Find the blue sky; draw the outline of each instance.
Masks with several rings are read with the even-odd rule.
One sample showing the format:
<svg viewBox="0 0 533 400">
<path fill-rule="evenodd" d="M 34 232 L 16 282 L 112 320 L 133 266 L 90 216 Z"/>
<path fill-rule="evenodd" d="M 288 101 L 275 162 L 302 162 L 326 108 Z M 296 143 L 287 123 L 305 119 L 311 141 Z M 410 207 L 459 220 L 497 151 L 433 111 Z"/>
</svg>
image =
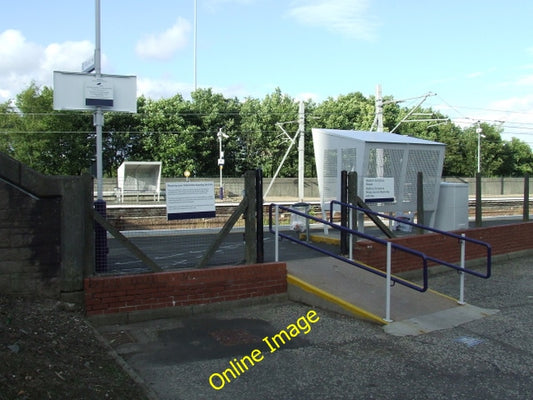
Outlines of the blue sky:
<svg viewBox="0 0 533 400">
<path fill-rule="evenodd" d="M 533 146 L 533 2 L 526 0 L 449 0 L 445 1 L 385 0 L 197 0 L 197 87 L 210 87 L 228 97 L 263 97 L 278 87 L 292 97 L 319 101 L 356 91 L 373 96 L 377 83 L 382 85 L 384 94 L 400 99 L 412 98 L 431 92 L 438 94 L 428 98 L 424 104 L 440 110 L 458 123 L 467 124 L 480 120 L 491 122 L 502 121 L 506 140 L 515 135 Z M 138 76 L 138 92 L 152 98 L 166 97 L 179 93 L 187 97 L 193 88 L 194 0 L 101 0 L 103 73 Z M 53 70 L 79 72 L 82 62 L 93 54 L 95 37 L 95 0 L 72 1 L 62 0 L 20 0 L 4 6 L 0 15 L 0 103 L 11 99 L 32 81 L 51 86 Z M 417 102 L 412 100 L 401 104 L 408 106 Z"/>
</svg>

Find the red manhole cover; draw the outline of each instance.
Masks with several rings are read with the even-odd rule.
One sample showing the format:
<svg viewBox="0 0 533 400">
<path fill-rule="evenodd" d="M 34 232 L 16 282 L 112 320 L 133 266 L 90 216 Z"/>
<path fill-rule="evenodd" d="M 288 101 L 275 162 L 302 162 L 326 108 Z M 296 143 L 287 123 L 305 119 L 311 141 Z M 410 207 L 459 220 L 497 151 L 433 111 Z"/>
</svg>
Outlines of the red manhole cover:
<svg viewBox="0 0 533 400">
<path fill-rule="evenodd" d="M 226 346 L 231 346 L 241 344 L 248 344 L 260 342 L 262 339 L 254 335 L 243 329 L 221 329 L 213 331 L 208 334 L 215 339 L 219 343 Z"/>
</svg>

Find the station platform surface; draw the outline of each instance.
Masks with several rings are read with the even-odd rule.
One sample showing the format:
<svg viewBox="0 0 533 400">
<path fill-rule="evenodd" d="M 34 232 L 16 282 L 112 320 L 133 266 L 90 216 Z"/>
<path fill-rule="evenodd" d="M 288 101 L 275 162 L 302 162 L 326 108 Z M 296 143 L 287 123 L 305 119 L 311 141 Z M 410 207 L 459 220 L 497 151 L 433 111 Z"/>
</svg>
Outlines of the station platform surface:
<svg viewBox="0 0 533 400">
<path fill-rule="evenodd" d="M 290 299 L 349 315 L 354 315 L 384 325 L 385 332 L 398 336 L 424 334 L 435 330 L 449 328 L 496 313 L 498 310 L 481 308 L 468 304 L 459 304 L 456 299 L 431 289 L 421 292 L 397 283 L 390 286 L 390 319 L 386 321 L 386 291 L 387 283 L 385 278 L 331 257 L 314 257 L 307 259 L 300 259 L 287 262 Z"/>
<path fill-rule="evenodd" d="M 116 324 L 97 327 L 98 332 L 120 362 L 145 388 L 147 395 L 138 397 L 155 400 L 216 399 L 224 400 L 249 399 L 319 400 L 324 399 L 352 400 L 365 399 L 530 399 L 533 388 L 533 265 L 530 252 L 518 258 L 505 257 L 494 261 L 492 278 L 487 280 L 470 278 L 466 281 L 466 301 L 501 312 L 445 329 L 435 330 L 422 335 L 394 336 L 385 332 L 381 325 L 358 318 L 349 317 L 320 307 L 282 299 L 261 304 L 238 307 L 224 307 L 207 313 L 127 324 Z M 262 338 L 270 338 L 308 314 L 311 309 L 320 318 L 304 332 L 282 345 L 273 353 Z M 210 386 L 210 378 L 232 367 L 230 362 L 250 354 L 255 349 L 260 349 L 265 358 L 222 386 L 220 379 L 215 381 L 219 389 Z M 457 288 L 457 275 L 453 270 L 432 275 L 430 280 L 442 293 L 453 293 Z M 307 268 L 309 275 L 313 266 L 303 258 L 298 268 Z M 346 280 L 339 268 L 335 274 Z"/>
</svg>

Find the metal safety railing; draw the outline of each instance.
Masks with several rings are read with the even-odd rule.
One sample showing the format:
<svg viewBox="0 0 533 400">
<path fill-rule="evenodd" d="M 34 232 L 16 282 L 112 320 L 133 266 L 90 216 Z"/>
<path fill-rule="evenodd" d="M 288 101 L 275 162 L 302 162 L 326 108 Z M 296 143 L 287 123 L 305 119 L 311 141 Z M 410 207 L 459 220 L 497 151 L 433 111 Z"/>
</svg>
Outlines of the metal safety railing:
<svg viewBox="0 0 533 400">
<path fill-rule="evenodd" d="M 458 303 L 464 305 L 464 277 L 465 273 L 486 279 L 491 276 L 491 246 L 487 243 L 471 238 L 467 238 L 464 233 L 460 235 L 424 226 L 367 209 L 333 200 L 330 205 L 330 221 L 325 220 L 287 206 L 280 205 L 273 203 L 269 205 L 269 231 L 275 235 L 275 260 L 279 262 L 279 240 L 283 238 L 344 262 L 382 277 L 386 279 L 385 321 L 390 322 L 391 294 L 391 286 L 396 283 L 420 292 L 425 292 L 428 288 L 428 262 L 432 262 L 449 267 L 458 271 L 460 276 L 460 291 Z M 392 220 L 446 236 L 458 239 L 460 244 L 460 261 L 459 265 L 430 256 L 420 251 L 355 230 L 351 225 L 352 218 L 350 214 L 350 226 L 346 227 L 333 222 L 333 205 L 338 205 L 349 208 L 350 212 L 356 211 L 373 214 L 378 217 Z M 349 258 L 322 248 L 309 242 L 309 238 L 302 240 L 286 233 L 280 229 L 280 211 L 289 213 L 344 233 L 350 235 Z M 353 243 L 351 239 L 355 236 L 386 246 L 386 268 L 385 272 L 353 259 Z M 400 277 L 391 274 L 392 249 L 415 256 L 421 260 L 422 270 L 422 284 L 418 285 Z M 465 267 L 466 254 L 466 242 L 485 247 L 486 251 L 487 263 L 485 272 L 479 272 Z"/>
<path fill-rule="evenodd" d="M 427 231 L 439 234 L 444 236 L 453 238 L 458 240 L 460 245 L 460 263 L 459 265 L 425 254 L 427 260 L 459 271 L 460 283 L 459 303 L 464 305 L 464 274 L 466 273 L 480 278 L 487 279 L 491 277 L 491 259 L 492 247 L 488 243 L 475 239 L 466 237 L 464 233 L 460 235 L 455 233 L 444 231 L 415 223 L 371 210 L 367 208 L 363 208 L 352 204 L 343 203 L 333 199 L 330 203 L 330 218 L 332 218 L 335 205 L 347 208 L 351 211 L 361 212 L 367 214 L 371 214 L 377 217 L 386 219 Z M 472 269 L 466 268 L 466 242 L 486 248 L 486 267 L 484 272 L 480 272 Z M 352 221 L 351 215 L 348 221 Z M 350 245 L 350 249 L 354 246 Z"/>
<path fill-rule="evenodd" d="M 283 238 L 299 244 L 331 257 L 347 263 L 382 277 L 386 279 L 386 313 L 385 321 L 390 321 L 390 289 L 393 282 L 407 287 L 420 292 L 425 292 L 428 288 L 428 259 L 423 253 L 395 243 L 371 236 L 317 217 L 306 214 L 293 208 L 272 203 L 269 207 L 269 231 L 275 235 L 275 260 L 279 262 L 279 239 Z M 280 210 L 291 213 L 327 226 L 336 230 L 342 231 L 348 234 L 355 235 L 385 246 L 387 249 L 387 268 L 385 272 L 322 248 L 311 243 L 306 240 L 301 240 L 283 232 L 280 229 Z M 422 285 L 418 285 L 412 282 L 397 276 L 393 276 L 391 272 L 392 258 L 392 249 L 407 253 L 421 259 L 422 279 Z"/>
</svg>

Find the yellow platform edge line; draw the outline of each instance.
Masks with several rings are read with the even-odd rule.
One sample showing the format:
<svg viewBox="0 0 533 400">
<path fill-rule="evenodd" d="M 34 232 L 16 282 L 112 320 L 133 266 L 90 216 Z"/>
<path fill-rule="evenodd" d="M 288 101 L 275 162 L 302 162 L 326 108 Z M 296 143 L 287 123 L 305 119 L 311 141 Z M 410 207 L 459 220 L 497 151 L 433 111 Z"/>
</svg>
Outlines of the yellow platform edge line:
<svg viewBox="0 0 533 400">
<path fill-rule="evenodd" d="M 387 323 L 384 319 L 372 313 L 354 305 L 340 298 L 314 286 L 290 274 L 287 274 L 287 282 L 319 297 L 323 299 L 339 306 L 360 317 L 364 318 L 382 325 L 386 325 Z"/>
<path fill-rule="evenodd" d="M 328 236 L 314 235 L 310 234 L 309 236 L 311 242 L 328 244 L 331 245 L 340 245 L 340 240 L 339 238 L 327 237 Z M 302 234 L 303 240 L 305 240 L 306 236 L 305 234 Z"/>
</svg>

